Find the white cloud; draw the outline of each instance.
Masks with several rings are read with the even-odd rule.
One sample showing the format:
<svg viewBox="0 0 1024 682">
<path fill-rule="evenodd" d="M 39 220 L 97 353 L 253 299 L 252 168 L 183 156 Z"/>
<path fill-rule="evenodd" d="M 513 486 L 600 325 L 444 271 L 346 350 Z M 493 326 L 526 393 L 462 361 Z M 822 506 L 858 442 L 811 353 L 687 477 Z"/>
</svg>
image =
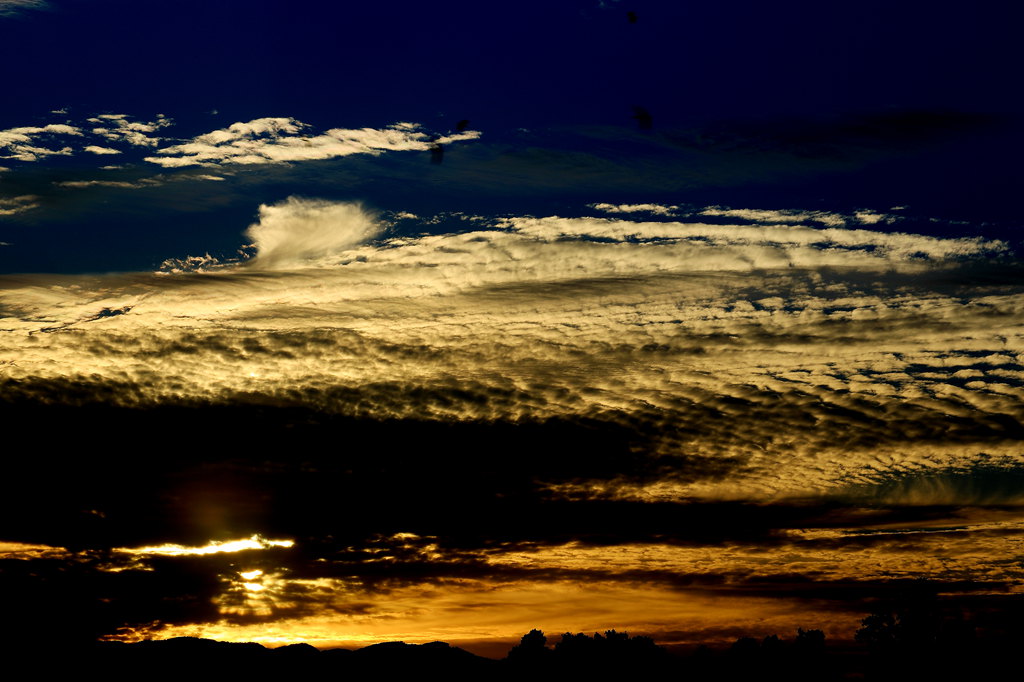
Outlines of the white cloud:
<svg viewBox="0 0 1024 682">
<path fill-rule="evenodd" d="M 292 118 L 263 118 L 245 122 L 239 122 L 225 128 L 201 135 L 188 142 L 157 150 L 157 156 L 146 157 L 146 161 L 166 167 L 178 167 L 194 165 L 213 166 L 221 164 L 267 164 L 332 158 L 356 154 L 379 154 L 386 151 L 428 150 L 432 144 L 446 144 L 480 137 L 479 131 L 469 131 L 433 140 L 414 124 L 401 123 L 382 129 L 331 129 L 319 134 L 313 133 L 308 125 Z"/>
<path fill-rule="evenodd" d="M 840 227 L 850 225 L 873 225 L 882 222 L 892 222 L 900 217 L 866 210 L 858 211 L 851 215 L 846 215 L 822 211 L 782 210 L 747 209 L 735 209 L 716 206 L 703 209 L 697 214 L 707 216 L 733 218 L 738 218 L 762 224 L 817 223 L 829 226 Z"/>
<path fill-rule="evenodd" d="M 358 204 L 291 197 L 284 202 L 274 205 L 260 205 L 259 210 L 259 222 L 252 225 L 246 230 L 246 236 L 252 240 L 257 255 L 247 264 L 255 268 L 279 270 L 306 267 L 320 263 L 378 235 L 383 227 L 374 215 Z"/>
<path fill-rule="evenodd" d="M 622 204 L 596 203 L 590 205 L 590 207 L 603 212 L 610 213 L 648 213 L 657 215 L 672 216 L 679 207 L 674 205 L 669 206 L 649 203 L 641 204 Z"/>
<path fill-rule="evenodd" d="M 88 119 L 89 123 L 99 124 L 92 129 L 92 133 L 111 141 L 128 143 L 134 146 L 149 147 L 155 147 L 164 139 L 151 134 L 172 124 L 172 120 L 158 114 L 155 120 L 146 122 L 129 120 L 128 114 L 104 114 Z"/>
<path fill-rule="evenodd" d="M 42 142 L 51 140 L 57 136 L 79 136 L 83 134 L 80 129 L 64 124 L 50 124 L 42 127 L 33 126 L 19 127 L 4 130 L 0 130 L 0 158 L 15 159 L 21 161 L 32 162 L 48 156 L 63 155 L 72 155 L 72 148 L 65 146 L 58 149 L 39 146 Z"/>
<path fill-rule="evenodd" d="M 90 152 L 94 154 L 101 155 L 112 155 L 121 154 L 122 152 L 118 150 L 106 147 L 103 147 L 95 145 L 85 146 L 84 151 Z"/>
<path fill-rule="evenodd" d="M 923 260 L 945 261 L 965 257 L 1005 252 L 1008 248 L 1002 241 L 977 238 L 946 239 L 921 235 L 876 232 L 862 229 L 818 228 L 801 225 L 719 225 L 673 222 L 636 222 L 616 219 L 547 217 L 543 218 L 509 218 L 502 223 L 518 232 L 549 240 L 559 238 L 576 238 L 665 241 L 678 245 L 679 255 L 690 256 L 690 267 L 701 269 L 745 269 L 763 267 L 812 267 L 835 266 L 914 269 Z M 709 258 L 692 262 L 700 253 Z"/>
<path fill-rule="evenodd" d="M 161 264 L 160 269 L 160 273 L 173 274 L 179 274 L 189 272 L 203 272 L 213 270 L 221 265 L 220 260 L 207 253 L 202 256 L 187 256 L 184 258 L 173 258 L 165 259 Z"/>
</svg>

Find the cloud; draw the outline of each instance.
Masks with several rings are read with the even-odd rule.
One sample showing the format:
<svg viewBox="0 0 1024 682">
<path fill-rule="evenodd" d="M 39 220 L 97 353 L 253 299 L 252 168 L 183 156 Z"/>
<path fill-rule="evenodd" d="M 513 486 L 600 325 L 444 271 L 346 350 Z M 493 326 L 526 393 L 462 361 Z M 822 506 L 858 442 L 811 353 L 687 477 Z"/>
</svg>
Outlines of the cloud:
<svg viewBox="0 0 1024 682">
<path fill-rule="evenodd" d="M 89 123 L 98 124 L 90 131 L 108 140 L 118 142 L 124 142 L 134 146 L 147 147 L 156 147 L 163 139 L 151 134 L 174 123 L 171 120 L 160 114 L 155 120 L 146 122 L 132 121 L 124 114 L 105 114 L 88 119 Z M 116 151 L 98 152 L 93 153 L 117 153 Z M 92 151 L 98 147 L 85 149 Z"/>
<path fill-rule="evenodd" d="M 133 121 L 125 114 L 104 114 L 87 120 L 94 126 L 90 129 L 63 123 L 53 123 L 42 126 L 21 126 L 0 131 L 0 157 L 26 162 L 36 162 L 51 156 L 70 156 L 78 150 L 64 143 L 62 138 L 71 137 L 97 136 L 103 140 L 126 143 L 134 146 L 155 147 L 162 139 L 151 134 L 173 123 L 161 114 L 154 121 L 146 122 Z M 111 155 L 122 154 L 121 150 L 97 144 L 89 144 L 79 149 L 97 155 Z"/>
<path fill-rule="evenodd" d="M 237 641 L 269 636 L 278 641 L 309 641 L 325 646 L 411 637 L 458 639 L 472 632 L 492 638 L 511 637 L 532 626 L 550 631 L 620 627 L 642 631 L 675 629 L 685 642 L 707 639 L 707 628 L 729 630 L 730 635 L 790 631 L 812 624 L 829 629 L 829 638 L 852 636 L 864 598 L 897 592 L 927 576 L 930 586 L 950 594 L 997 594 L 1022 576 L 1011 558 L 1019 552 L 1022 532 L 1018 521 L 933 528 L 912 525 L 898 530 L 824 527 L 786 530 L 768 542 L 735 539 L 711 544 L 675 543 L 671 533 L 652 542 L 595 541 L 503 543 L 492 535 L 493 545 L 478 549 L 463 549 L 451 535 L 425 536 L 410 532 L 383 533 L 349 545 L 311 538 L 308 547 L 298 543 L 292 552 L 234 559 L 229 570 L 221 570 L 221 592 L 212 599 L 220 613 L 206 621 L 166 622 L 162 628 L 150 628 L 147 636 L 172 637 L 192 628 L 205 636 Z M 690 511 L 706 525 L 716 525 L 720 509 L 699 507 Z M 538 508 L 532 512 L 557 522 L 564 517 L 557 510 Z M 777 511 L 768 505 L 749 513 L 774 515 Z M 597 510 L 589 508 L 578 510 L 582 520 Z M 852 519 L 867 510 L 850 510 Z"/>
<path fill-rule="evenodd" d="M 40 197 L 35 195 L 24 195 L 14 197 L 0 198 L 0 216 L 8 216 L 13 215 L 34 209 L 40 206 L 39 201 Z"/>
<path fill-rule="evenodd" d="M 549 217 L 545 218 L 510 218 L 502 223 L 521 233 L 549 240 L 568 238 L 663 241 L 678 245 L 680 252 L 706 252 L 707 256 L 721 255 L 721 259 L 701 259 L 699 268 L 795 267 L 847 266 L 871 267 L 872 263 L 884 267 L 903 265 L 912 267 L 916 261 L 931 260 L 939 261 L 1006 252 L 1009 248 L 1002 241 L 979 238 L 950 239 L 899 233 L 884 233 L 866 230 L 779 225 L 753 226 L 666 222 L 649 223 L 610 219 Z M 818 217 L 805 214 L 788 216 L 786 222 L 817 221 Z M 755 215 L 763 221 L 769 211 L 747 211 L 745 217 Z"/>
<path fill-rule="evenodd" d="M 17 127 L 4 130 L 0 130 L 0 158 L 5 158 L 28 162 L 37 161 L 48 156 L 72 155 L 72 148 L 65 146 L 59 149 L 39 146 L 39 142 L 52 140 L 57 136 L 83 136 L 82 131 L 78 128 L 63 124 L 51 124 L 41 127 L 35 126 Z"/>
<path fill-rule="evenodd" d="M 649 454 L 626 468 L 609 450 L 614 465 L 574 477 L 538 475 L 533 484 L 555 497 L 633 499 L 738 499 L 833 494 L 852 485 L 880 485 L 888 475 L 970 470 L 984 454 L 988 466 L 1019 465 L 1024 379 L 1020 332 L 1010 323 L 1023 314 L 1017 263 L 999 242 L 802 225 L 733 225 L 580 218 L 502 218 L 494 227 L 451 234 L 383 237 L 381 220 L 357 204 L 295 198 L 264 207 L 246 236 L 255 243 L 256 257 L 230 262 L 204 256 L 172 267 L 195 274 L 13 283 L 0 293 L 5 310 L 0 359 L 15 359 L 3 389 L 11 396 L 47 395 L 144 405 L 182 399 L 241 404 L 254 400 L 363 418 L 458 422 L 510 422 L 583 419 L 627 429 L 632 449 Z"/>
<path fill-rule="evenodd" d="M 49 3 L 44 0 L 0 0 L 0 17 L 6 17 L 15 16 L 27 10 L 45 10 L 50 8 Z"/>
<path fill-rule="evenodd" d="M 256 255 L 232 260 L 198 256 L 172 274 L 32 275 L 0 278 L 0 403 L 21 434 L 46 434 L 58 422 L 72 446 L 103 437 L 145 444 L 147 457 L 115 449 L 100 458 L 12 459 L 5 473 L 19 485 L 0 498 L 0 515 L 13 519 L 8 541 L 71 553 L 49 559 L 72 597 L 103 574 L 105 616 L 90 628 L 163 637 L 189 632 L 235 639 L 263 637 L 331 643 L 392 638 L 508 638 L 530 629 L 629 627 L 699 639 L 714 630 L 828 626 L 832 636 L 852 633 L 865 600 L 925 579 L 946 595 L 997 597 L 1021 581 L 1020 480 L 1024 467 L 1024 301 L 1020 261 L 1001 242 L 875 231 L 857 219 L 829 225 L 812 212 L 751 210 L 702 222 L 514 216 L 467 222 L 463 232 L 436 234 L 430 218 L 373 212 L 356 203 L 294 198 L 263 206 L 245 235 Z M 18 546 L 10 554 L 42 562 L 47 552 Z M 257 538 L 290 538 L 294 546 L 268 546 Z M 34 565 L 28 586 L 49 571 Z"/>
<path fill-rule="evenodd" d="M 166 167 L 179 167 L 193 165 L 214 166 L 222 164 L 270 164 L 333 158 L 357 154 L 379 154 L 385 151 L 429 150 L 432 144 L 446 144 L 457 141 L 477 139 L 481 134 L 477 131 L 468 131 L 435 139 L 420 130 L 417 124 L 399 123 L 383 129 L 331 129 L 319 134 L 310 134 L 310 126 L 293 118 L 262 118 L 246 122 L 235 123 L 228 127 L 198 136 L 189 142 L 159 149 L 156 156 L 145 157 L 147 161 Z"/>
<path fill-rule="evenodd" d="M 62 181 L 55 183 L 56 186 L 66 188 L 79 189 L 93 187 L 137 188 L 158 183 L 149 183 L 121 181 L 93 180 L 87 181 Z"/>
<path fill-rule="evenodd" d="M 996 594 L 1022 577 L 1015 558 L 1024 537 L 1018 510 L 995 509 L 991 518 L 972 519 L 960 508 L 892 507 L 810 499 L 770 502 L 552 500 L 526 495 L 532 476 L 589 476 L 623 433 L 582 423 L 560 434 L 554 424 L 457 424 L 343 419 L 317 411 L 275 410 L 266 402 L 245 407 L 97 411 L 95 405 L 62 412 L 40 411 L 33 421 L 21 407 L 4 410 L 28 433 L 58 417 L 69 433 L 114 432 L 127 443 L 150 437 L 145 462 L 128 453 L 54 469 L 44 460 L 12 462 L 11 476 L 47 484 L 9 491 L 0 506 L 21 511 L 12 530 L 47 521 L 50 547 L 63 546 L 62 536 L 80 543 L 84 529 L 91 543 L 61 563 L 64 579 L 85 569 L 104 574 L 103 593 L 112 614 L 100 624 L 141 624 L 149 636 L 166 637 L 188 633 L 237 640 L 263 636 L 339 644 L 356 635 L 370 640 L 423 637 L 514 637 L 523 624 L 548 630 L 614 627 L 678 629 L 699 640 L 702 624 L 770 632 L 829 626 L 831 638 L 851 634 L 864 600 L 926 577 L 946 594 Z M 293 546 L 277 545 L 233 531 L 243 525 L 263 527 L 266 538 L 295 537 Z M 599 466 L 622 471 L 631 466 L 627 447 Z M 31 582 L 51 572 L 35 564 Z M 107 553 L 103 542 L 134 548 Z M 176 519 L 172 527 L 154 526 L 154 519 Z M 151 439 L 152 433 L 175 433 L 182 438 Z M 145 609 L 133 608 L 134 600 L 154 599 Z M 172 608 L 168 595 L 182 595 L 180 608 Z M 81 514 L 97 503 L 104 514 Z M 469 620 L 450 618 L 461 609 Z"/>
<path fill-rule="evenodd" d="M 87 180 L 59 181 L 54 183 L 56 187 L 75 189 L 82 189 L 100 187 L 107 187 L 127 189 L 137 189 L 159 187 L 172 183 L 201 180 L 210 181 L 224 181 L 225 177 L 209 174 L 179 173 L 172 175 L 160 174 L 132 181 L 116 180 Z M 118 169 L 118 166 L 108 166 L 103 169 Z"/>
<path fill-rule="evenodd" d="M 191 547 L 175 544 L 169 544 L 136 548 L 114 548 L 114 552 L 147 556 L 171 556 L 202 555 L 222 553 L 232 553 L 250 550 L 260 550 L 275 547 L 290 547 L 294 545 L 294 541 L 288 540 L 272 540 L 263 538 L 258 535 L 254 535 L 248 538 L 230 541 L 213 541 L 204 546 L 196 547 Z"/>
<path fill-rule="evenodd" d="M 657 215 L 672 216 L 679 207 L 674 205 L 670 206 L 646 203 L 647 204 L 622 204 L 618 205 L 606 203 L 590 204 L 591 208 L 608 213 L 649 213 Z"/>
<path fill-rule="evenodd" d="M 782 210 L 734 209 L 719 207 L 708 207 L 699 212 L 699 215 L 730 218 L 739 218 L 762 224 L 793 223 L 819 223 L 833 227 L 838 227 L 854 224 L 874 225 L 883 222 L 892 222 L 900 218 L 896 216 L 892 216 L 870 211 L 860 211 L 851 216 L 819 211 Z"/>
<path fill-rule="evenodd" d="M 94 154 L 101 155 L 110 155 L 121 154 L 122 152 L 118 150 L 94 145 L 89 145 L 84 148 L 84 151 L 90 152 Z"/>
<path fill-rule="evenodd" d="M 292 197 L 283 202 L 275 205 L 260 205 L 259 210 L 259 222 L 250 226 L 245 233 L 256 249 L 255 257 L 247 264 L 257 269 L 284 270 L 309 266 L 328 258 L 334 257 L 378 235 L 383 228 L 374 215 L 355 203 L 342 203 Z"/>
<path fill-rule="evenodd" d="M 51 558 L 62 559 L 69 557 L 69 553 L 64 547 L 55 547 L 42 544 L 4 541 L 0 540 L 0 561 L 11 560 L 28 560 L 42 558 Z"/>
</svg>

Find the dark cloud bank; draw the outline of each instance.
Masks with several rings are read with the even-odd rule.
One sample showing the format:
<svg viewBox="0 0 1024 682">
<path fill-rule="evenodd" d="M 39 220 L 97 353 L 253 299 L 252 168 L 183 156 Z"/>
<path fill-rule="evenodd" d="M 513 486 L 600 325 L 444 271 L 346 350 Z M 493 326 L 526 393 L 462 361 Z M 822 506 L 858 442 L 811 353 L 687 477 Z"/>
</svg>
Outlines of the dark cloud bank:
<svg viewBox="0 0 1024 682">
<path fill-rule="evenodd" d="M 596 548 L 644 544 L 762 551 L 860 551 L 871 546 L 910 555 L 933 552 L 944 540 L 981 533 L 989 540 L 1021 537 L 1017 526 L 972 529 L 979 513 L 990 519 L 1015 512 L 1024 469 L 1004 469 L 941 477 L 896 478 L 845 499 L 797 499 L 763 502 L 688 500 L 649 502 L 578 493 L 570 499 L 550 491 L 559 484 L 604 481 L 613 487 L 673 476 L 688 479 L 722 479 L 744 463 L 683 456 L 653 459 L 643 453 L 645 426 L 576 418 L 514 423 L 380 420 L 338 417 L 307 409 L 269 405 L 169 405 L 133 409 L 105 404 L 98 386 L 51 384 L 33 389 L 65 404 L 53 405 L 5 391 L 11 438 L 50 443 L 45 455 L 26 448 L 4 462 L 8 478 L 18 481 L 2 498 L 6 540 L 66 548 L 65 554 L 2 560 L 6 641 L 35 640 L 42 631 L 56 642 L 81 643 L 126 628 L 148 628 L 214 621 L 225 616 L 214 600 L 225 590 L 221 576 L 232 573 L 247 553 L 249 565 L 284 569 L 294 582 L 279 595 L 285 606 L 270 613 L 228 616 L 235 622 L 261 622 L 316 613 L 324 608 L 324 594 L 301 581 L 333 578 L 355 583 L 368 593 L 386 594 L 404 585 L 440 585 L 465 579 L 498 582 L 567 580 L 660 584 L 670 590 L 797 601 L 856 620 L 872 608 L 922 585 L 980 613 L 1012 612 L 1019 607 L 1018 569 L 1008 566 L 997 577 L 950 572 L 915 577 L 843 576 L 725 563 L 711 571 L 592 565 L 542 566 L 493 563 L 494 556 L 567 545 Z M 140 565 L 117 553 L 116 548 L 178 543 L 189 545 L 256 535 L 295 538 L 295 547 L 206 556 L 148 557 Z M 930 485 L 961 492 L 965 503 L 899 505 L 899 492 Z M 338 617 L 376 608 L 372 602 L 335 605 Z M 729 417 L 708 413 L 707 421 Z"/>
</svg>

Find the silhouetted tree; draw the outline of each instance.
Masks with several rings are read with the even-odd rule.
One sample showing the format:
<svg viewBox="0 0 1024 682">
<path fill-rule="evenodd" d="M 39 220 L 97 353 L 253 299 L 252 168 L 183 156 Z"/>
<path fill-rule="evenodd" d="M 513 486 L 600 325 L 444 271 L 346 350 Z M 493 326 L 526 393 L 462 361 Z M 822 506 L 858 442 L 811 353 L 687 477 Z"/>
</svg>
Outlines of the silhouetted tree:
<svg viewBox="0 0 1024 682">
<path fill-rule="evenodd" d="M 760 645 L 760 657 L 763 663 L 773 667 L 778 665 L 785 653 L 785 647 L 781 639 L 777 635 L 773 634 L 764 637 Z"/>
<path fill-rule="evenodd" d="M 512 647 L 507 656 L 508 661 L 516 665 L 523 665 L 534 666 L 547 664 L 552 654 L 551 650 L 546 647 L 547 639 L 541 630 L 533 629 L 522 637 L 519 645 Z"/>
<path fill-rule="evenodd" d="M 868 647 L 872 661 L 867 672 L 868 679 L 881 680 L 904 679 L 908 677 L 935 679 L 980 679 L 977 667 L 985 662 L 978 656 L 978 644 L 974 625 L 966 619 L 960 610 L 942 604 L 935 593 L 925 588 L 918 588 L 889 608 L 880 609 L 864 618 L 854 638 Z M 986 658 L 991 659 L 999 653 L 991 651 Z"/>
<path fill-rule="evenodd" d="M 754 657 L 759 651 L 759 644 L 756 639 L 749 637 L 740 637 L 730 647 L 729 652 L 730 656 L 743 658 Z"/>
<path fill-rule="evenodd" d="M 898 639 L 898 628 L 896 616 L 890 612 L 876 612 L 862 619 L 862 627 L 855 633 L 855 640 L 876 651 L 889 650 L 895 647 Z"/>
<path fill-rule="evenodd" d="M 798 627 L 797 635 L 794 641 L 795 648 L 805 654 L 814 653 L 821 653 L 825 647 L 825 635 L 823 631 L 819 629 L 804 630 Z"/>
</svg>

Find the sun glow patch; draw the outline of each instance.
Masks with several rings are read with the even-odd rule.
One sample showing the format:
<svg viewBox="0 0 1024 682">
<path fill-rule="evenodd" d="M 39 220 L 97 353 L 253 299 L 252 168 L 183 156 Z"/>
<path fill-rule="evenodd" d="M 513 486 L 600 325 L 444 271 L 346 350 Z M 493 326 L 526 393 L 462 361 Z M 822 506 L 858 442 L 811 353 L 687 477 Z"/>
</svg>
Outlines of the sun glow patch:
<svg viewBox="0 0 1024 682">
<path fill-rule="evenodd" d="M 294 546 L 294 540 L 272 540 L 264 538 L 256 533 L 251 538 L 222 542 L 212 541 L 207 545 L 200 547 L 191 547 L 175 544 L 169 544 L 138 548 L 114 548 L 115 552 L 146 555 L 178 556 L 191 555 L 205 555 L 219 553 L 228 553 L 249 550 L 261 550 L 276 547 L 288 548 Z"/>
</svg>

